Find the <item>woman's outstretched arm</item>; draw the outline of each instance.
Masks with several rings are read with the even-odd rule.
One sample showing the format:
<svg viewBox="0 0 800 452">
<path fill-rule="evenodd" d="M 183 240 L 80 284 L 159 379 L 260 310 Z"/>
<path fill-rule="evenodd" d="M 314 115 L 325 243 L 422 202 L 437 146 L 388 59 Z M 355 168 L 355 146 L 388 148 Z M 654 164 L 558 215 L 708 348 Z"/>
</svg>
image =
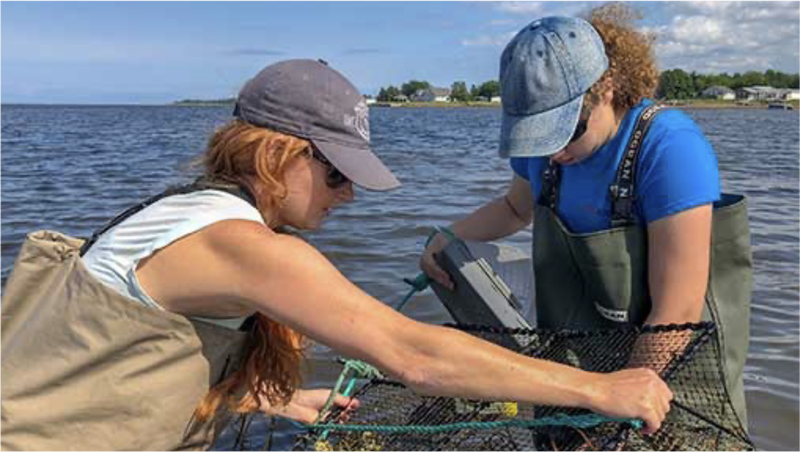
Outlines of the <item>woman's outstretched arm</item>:
<svg viewBox="0 0 800 452">
<path fill-rule="evenodd" d="M 667 411 L 673 394 L 652 370 L 631 369 L 609 374 L 590 373 L 560 364 L 526 357 L 454 329 L 424 324 L 404 316 L 371 297 L 349 281 L 316 249 L 297 238 L 273 232 L 254 222 L 234 220 L 217 223 L 195 234 L 191 255 L 184 254 L 183 284 L 196 300 L 225 298 L 227 305 L 220 310 L 228 312 L 233 308 L 256 310 L 346 355 L 369 362 L 413 389 L 424 394 L 463 397 L 488 400 L 510 400 L 543 404 L 582 407 L 613 416 L 640 418 L 645 421 L 647 433 L 657 430 Z M 185 314 L 189 298 L 174 301 Z M 190 312 L 199 315 L 214 315 L 206 304 L 202 312 Z"/>
</svg>

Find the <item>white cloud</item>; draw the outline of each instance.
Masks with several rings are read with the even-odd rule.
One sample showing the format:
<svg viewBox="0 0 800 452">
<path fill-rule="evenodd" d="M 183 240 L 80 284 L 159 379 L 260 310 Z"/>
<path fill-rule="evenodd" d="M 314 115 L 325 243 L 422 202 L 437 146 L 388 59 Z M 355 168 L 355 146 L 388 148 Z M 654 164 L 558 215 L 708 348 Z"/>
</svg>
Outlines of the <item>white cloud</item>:
<svg viewBox="0 0 800 452">
<path fill-rule="evenodd" d="M 492 9 L 506 15 L 511 14 L 515 16 L 513 19 L 503 18 L 490 19 L 489 26 L 513 28 L 513 31 L 508 31 L 491 35 L 484 35 L 466 38 L 461 41 L 462 46 L 477 47 L 503 47 L 516 35 L 523 26 L 536 19 L 547 16 L 578 16 L 587 10 L 594 3 L 577 1 L 561 2 L 508 1 L 492 3 Z"/>
<path fill-rule="evenodd" d="M 664 0 L 664 4 L 669 7 L 680 10 L 695 11 L 704 11 L 708 12 L 719 11 L 723 11 L 729 8 L 736 7 L 742 0 Z"/>
<path fill-rule="evenodd" d="M 543 5 L 541 1 L 523 0 L 473 0 L 481 5 L 485 5 L 490 7 L 496 11 L 513 14 L 522 14 L 533 15 L 542 13 Z"/>
<path fill-rule="evenodd" d="M 513 1 L 511 2 L 501 2 L 497 5 L 497 9 L 501 11 L 517 14 L 539 14 L 542 12 L 543 8 L 542 2 L 524 2 L 526 1 L 518 2 Z"/>
<path fill-rule="evenodd" d="M 640 27 L 641 31 L 654 34 L 656 38 L 654 49 L 660 69 L 682 68 L 688 71 L 711 72 L 744 72 L 750 70 L 763 71 L 769 68 L 796 74 L 800 69 L 798 50 L 800 46 L 800 2 L 785 2 L 669 2 L 646 5 L 631 5 L 641 11 L 648 26 Z M 521 26 L 519 21 L 515 25 L 507 20 L 510 13 L 515 18 L 533 19 L 551 15 L 577 16 L 599 4 L 587 2 L 500 2 L 490 7 L 498 14 L 504 14 L 489 21 L 490 26 L 502 29 L 514 27 L 513 31 L 468 37 L 461 41 L 462 45 L 472 47 L 503 47 L 516 33 Z"/>
<path fill-rule="evenodd" d="M 718 20 L 714 18 L 703 16 L 692 16 L 694 17 L 677 18 L 673 22 L 671 36 L 680 41 L 690 41 L 696 43 L 706 43 L 711 44 L 718 43 L 727 39 L 727 34 L 723 29 L 724 25 Z"/>
<path fill-rule="evenodd" d="M 705 72 L 744 72 L 750 70 L 762 71 L 770 68 L 792 73 L 798 72 L 797 48 L 800 44 L 800 27 L 797 22 L 800 15 L 800 3 L 788 2 L 716 2 L 678 2 L 669 4 L 667 9 L 671 18 L 668 22 L 651 28 L 657 35 L 655 50 L 661 69 L 680 68 Z"/>
</svg>

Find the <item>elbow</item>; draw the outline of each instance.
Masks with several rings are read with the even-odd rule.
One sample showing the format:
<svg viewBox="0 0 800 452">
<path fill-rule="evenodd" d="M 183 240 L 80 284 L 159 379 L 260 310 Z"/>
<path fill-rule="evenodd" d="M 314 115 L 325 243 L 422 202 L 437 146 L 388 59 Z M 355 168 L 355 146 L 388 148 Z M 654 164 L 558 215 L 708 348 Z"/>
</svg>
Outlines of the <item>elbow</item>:
<svg viewBox="0 0 800 452">
<path fill-rule="evenodd" d="M 533 213 L 532 209 L 520 207 L 511 200 L 508 193 L 501 198 L 500 204 L 505 206 L 508 213 L 509 222 L 512 223 L 515 230 L 519 230 L 530 225 L 533 219 Z"/>
<path fill-rule="evenodd" d="M 438 389 L 442 385 L 435 384 L 442 379 L 436 377 L 436 373 L 435 365 L 423 356 L 407 356 L 398 360 L 397 364 L 392 366 L 387 367 L 389 376 L 395 379 L 415 392 L 424 395 L 434 395 L 440 392 Z"/>
<path fill-rule="evenodd" d="M 442 390 L 447 387 L 443 383 L 447 381 L 446 371 L 441 360 L 436 358 L 436 353 L 432 353 L 427 344 L 410 344 L 402 346 L 402 340 L 394 344 L 399 346 L 393 353 L 384 355 L 384 358 L 392 356 L 382 364 L 391 378 L 395 379 L 414 391 L 423 395 L 432 395 L 441 394 Z"/>
<path fill-rule="evenodd" d="M 411 367 L 403 370 L 398 376 L 398 380 L 413 391 L 420 394 L 426 395 L 430 395 L 432 386 L 430 383 L 430 378 L 427 372 L 420 366 L 411 366 Z"/>
<path fill-rule="evenodd" d="M 417 364 L 406 370 L 399 380 L 406 386 L 414 392 L 418 394 L 426 396 L 447 395 L 447 385 L 441 384 L 446 380 L 437 375 L 434 366 L 427 366 L 423 364 Z"/>
</svg>

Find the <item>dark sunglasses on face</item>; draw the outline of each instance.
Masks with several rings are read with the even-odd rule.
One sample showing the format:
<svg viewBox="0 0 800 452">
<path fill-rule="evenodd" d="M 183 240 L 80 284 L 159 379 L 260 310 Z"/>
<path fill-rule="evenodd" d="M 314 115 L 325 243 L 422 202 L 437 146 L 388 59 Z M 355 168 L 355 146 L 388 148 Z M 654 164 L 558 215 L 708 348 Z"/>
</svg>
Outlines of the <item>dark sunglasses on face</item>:
<svg viewBox="0 0 800 452">
<path fill-rule="evenodd" d="M 582 111 L 574 132 L 568 144 L 570 144 L 580 139 L 585 133 L 587 129 L 588 121 L 591 116 L 592 111 L 591 109 L 587 109 L 588 105 L 584 99 L 584 103 Z"/>
<path fill-rule="evenodd" d="M 586 133 L 587 127 L 588 119 L 580 119 L 577 124 L 574 132 L 572 137 L 571 137 L 569 142 L 570 144 L 578 140 Z"/>
<path fill-rule="evenodd" d="M 330 189 L 335 189 L 339 188 L 350 181 L 350 179 L 338 170 L 316 147 L 312 147 L 312 157 L 327 168 L 327 172 L 326 183 Z"/>
</svg>

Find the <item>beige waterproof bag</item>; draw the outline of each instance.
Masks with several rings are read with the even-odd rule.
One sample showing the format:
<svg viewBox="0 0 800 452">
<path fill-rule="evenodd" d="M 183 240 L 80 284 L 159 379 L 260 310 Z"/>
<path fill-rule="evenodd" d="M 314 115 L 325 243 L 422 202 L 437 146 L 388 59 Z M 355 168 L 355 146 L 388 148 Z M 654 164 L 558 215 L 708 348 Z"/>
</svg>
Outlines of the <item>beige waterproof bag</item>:
<svg viewBox="0 0 800 452">
<path fill-rule="evenodd" d="M 30 233 L 23 245 L 2 297 L 2 449 L 8 450 L 161 450 L 209 448 L 225 423 L 226 416 L 217 416 L 213 422 L 202 424 L 193 421 L 193 411 L 211 387 L 238 367 L 247 337 L 245 333 L 143 306 L 115 292 L 92 277 L 83 265 L 78 252 L 83 241 L 52 231 Z"/>
</svg>

